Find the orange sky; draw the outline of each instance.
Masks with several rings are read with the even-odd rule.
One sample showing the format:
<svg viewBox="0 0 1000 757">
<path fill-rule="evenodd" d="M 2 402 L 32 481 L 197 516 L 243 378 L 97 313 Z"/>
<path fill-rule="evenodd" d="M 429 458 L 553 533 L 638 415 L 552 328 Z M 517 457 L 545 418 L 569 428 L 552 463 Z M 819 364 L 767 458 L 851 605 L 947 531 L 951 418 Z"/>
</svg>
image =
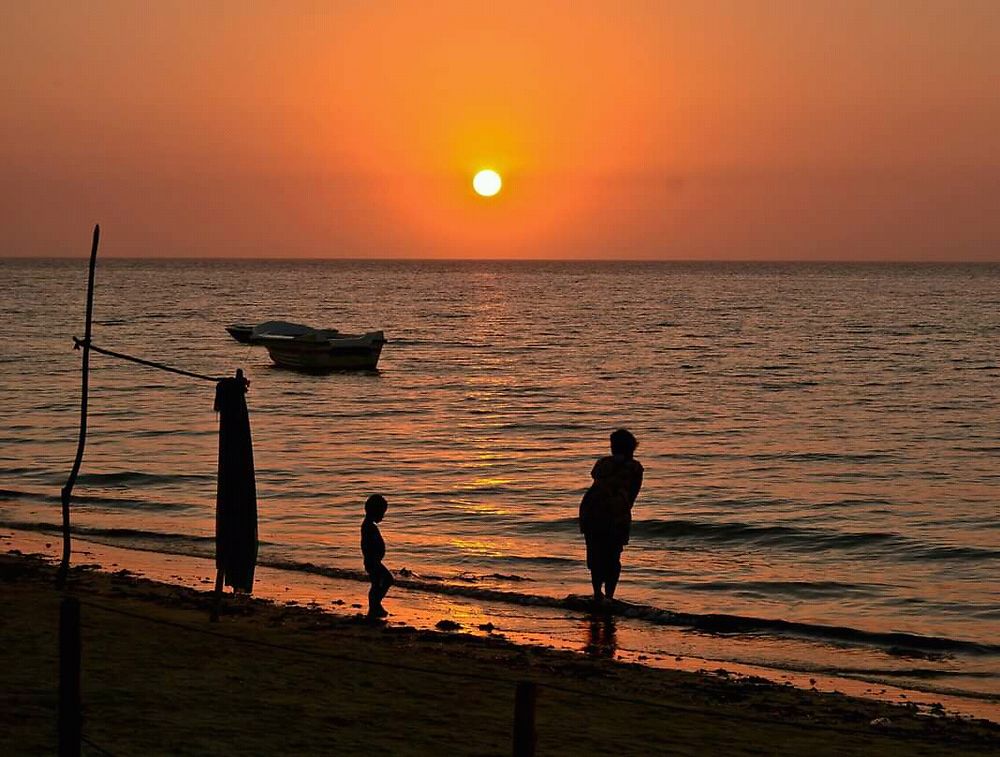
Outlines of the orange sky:
<svg viewBox="0 0 1000 757">
<path fill-rule="evenodd" d="M 312 257 L 535 257 L 1000 260 L 1000 3 L 995 0 L 723 0 L 598 2 L 358 2 L 32 2 L 0 8 L 0 224 L 4 255 L 84 255 L 92 222 L 102 223 L 105 255 Z M 484 166 L 504 175 L 504 191 L 488 201 L 471 193 L 471 175 Z"/>
</svg>

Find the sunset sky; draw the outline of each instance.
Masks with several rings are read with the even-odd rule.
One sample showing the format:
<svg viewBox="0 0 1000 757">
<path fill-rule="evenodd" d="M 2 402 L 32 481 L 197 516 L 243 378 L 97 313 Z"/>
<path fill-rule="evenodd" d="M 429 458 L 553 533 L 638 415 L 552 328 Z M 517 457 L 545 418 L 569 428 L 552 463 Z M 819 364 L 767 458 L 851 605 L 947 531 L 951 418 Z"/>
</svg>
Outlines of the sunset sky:
<svg viewBox="0 0 1000 757">
<path fill-rule="evenodd" d="M 105 255 L 129 256 L 1000 260 L 1000 3 L 995 0 L 751 0 L 512 2 L 120 2 L 5 2 L 0 13 L 0 218 L 4 257 L 85 255 L 92 223 L 102 223 Z M 483 167 L 502 174 L 503 190 L 491 199 L 475 195 L 470 180 Z"/>
</svg>

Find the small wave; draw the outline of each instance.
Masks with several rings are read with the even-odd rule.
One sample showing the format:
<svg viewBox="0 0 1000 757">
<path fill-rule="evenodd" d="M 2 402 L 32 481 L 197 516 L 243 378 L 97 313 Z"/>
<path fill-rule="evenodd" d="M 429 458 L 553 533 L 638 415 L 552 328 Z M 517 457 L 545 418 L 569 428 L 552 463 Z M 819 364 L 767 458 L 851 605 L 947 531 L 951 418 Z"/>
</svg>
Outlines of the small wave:
<svg viewBox="0 0 1000 757">
<path fill-rule="evenodd" d="M 139 438 L 155 438 L 168 437 L 172 440 L 181 437 L 217 436 L 217 431 L 214 429 L 191 429 L 166 428 L 162 429 L 151 429 L 133 430 L 129 432 L 132 437 Z"/>
<path fill-rule="evenodd" d="M 835 500 L 821 503 L 821 507 L 862 507 L 866 508 L 889 507 L 893 505 L 891 501 L 883 499 L 873 498 L 844 498 L 846 499 Z"/>
<path fill-rule="evenodd" d="M 991 679 L 1000 677 L 997 673 L 985 671 L 969 671 L 944 668 L 867 668 L 835 667 L 821 667 L 815 672 L 839 676 L 861 676 L 865 677 L 880 676 L 887 678 L 910 678 L 930 680 L 957 677 L 977 679 Z"/>
<path fill-rule="evenodd" d="M 73 494 L 73 502 L 93 506 L 114 509 L 127 509 L 168 511 L 175 512 L 181 510 L 198 509 L 198 505 L 178 503 L 158 502 L 150 500 L 131 498 L 120 498 L 81 494 Z M 60 501 L 59 497 L 46 497 L 52 501 Z"/>
<path fill-rule="evenodd" d="M 555 556 L 529 556 L 511 555 L 509 554 L 504 556 L 504 561 L 508 562 L 519 563 L 545 565 L 568 564 L 577 564 L 578 560 L 574 558 Z"/>
<path fill-rule="evenodd" d="M 675 613 L 657 608 L 639 605 L 623 610 L 622 615 L 645 619 L 655 623 L 688 626 L 697 630 L 719 634 L 736 634 L 763 633 L 811 638 L 850 645 L 879 647 L 897 656 L 918 657 L 937 654 L 1000 655 L 1000 645 L 898 632 L 877 632 L 843 626 L 837 626 L 739 615 Z"/>
<path fill-rule="evenodd" d="M 815 462 L 839 462 L 856 463 L 879 462 L 893 462 L 898 460 L 894 456 L 883 453 L 843 453 L 821 452 L 767 452 L 748 454 L 743 454 L 735 452 L 724 452 L 705 451 L 701 452 L 668 452 L 660 453 L 656 458 L 666 460 L 687 460 L 760 461 Z"/>
<path fill-rule="evenodd" d="M 21 499 L 26 499 L 35 498 L 37 495 L 22 491 L 5 489 L 0 489 L 0 501 L 7 501 Z"/>
<path fill-rule="evenodd" d="M 487 574 L 477 574 L 470 572 L 464 572 L 455 577 L 457 580 L 469 583 L 477 583 L 484 580 L 489 581 L 489 580 L 509 582 L 524 582 L 533 581 L 534 579 L 516 574 L 504 574 L 495 572 Z"/>
<path fill-rule="evenodd" d="M 0 467 L 0 475 L 8 475 L 12 477 L 43 476 L 47 474 L 47 471 L 36 468 L 22 467 Z"/>
<path fill-rule="evenodd" d="M 738 522 L 711 522 L 680 519 L 633 520 L 631 532 L 634 538 L 645 539 L 667 538 L 719 543 L 750 544 L 777 547 L 798 551 L 837 550 L 845 551 L 878 548 L 883 552 L 899 559 L 918 560 L 1000 560 L 1000 550 L 964 545 L 943 545 L 931 544 L 890 532 L 846 532 L 781 525 L 754 525 Z M 533 522 L 525 527 L 532 531 L 570 531 L 579 528 L 575 517 Z"/>
<path fill-rule="evenodd" d="M 685 591 L 716 592 L 754 597 L 779 595 L 800 598 L 842 598 L 846 596 L 873 596 L 879 593 L 876 586 L 830 581 L 708 581 L 706 582 L 685 582 L 680 585 Z"/>
<path fill-rule="evenodd" d="M 78 483 L 82 485 L 109 486 L 144 485 L 173 484 L 192 481 L 214 480 L 214 474 L 155 474 L 146 472 L 130 471 L 102 473 L 81 473 L 78 478 Z"/>
<path fill-rule="evenodd" d="M 818 386 L 818 382 L 806 380 L 800 381 L 791 381 L 780 383 L 760 383 L 759 388 L 763 391 L 773 392 L 786 391 L 805 388 L 809 388 Z"/>
<path fill-rule="evenodd" d="M 98 495 L 74 493 L 72 497 L 73 503 L 77 505 L 115 509 L 128 509 L 166 511 L 171 511 L 175 512 L 180 510 L 197 509 L 199 505 L 183 503 L 161 502 L 152 500 L 126 497 L 113 497 Z M 61 503 L 61 496 L 57 494 L 5 489 L 0 489 L 0 501 L 11 501 L 15 500 L 42 503 Z"/>
<path fill-rule="evenodd" d="M 215 537 L 167 532 L 157 532 L 128 528 L 110 528 L 74 526 L 70 529 L 72 534 L 83 537 L 105 538 L 117 540 L 157 543 L 188 543 L 193 545 L 214 544 Z M 27 531 L 44 532 L 61 532 L 62 526 L 56 523 L 40 522 L 10 521 L 0 521 L 0 527 Z M 195 556 L 203 554 L 199 551 Z M 180 554 L 189 554 L 184 551 Z"/>
<path fill-rule="evenodd" d="M 762 453 L 746 455 L 746 459 L 757 460 L 783 460 L 795 462 L 887 462 L 896 460 L 894 456 L 883 453 L 841 453 L 819 452 L 779 452 L 777 453 Z"/>
</svg>

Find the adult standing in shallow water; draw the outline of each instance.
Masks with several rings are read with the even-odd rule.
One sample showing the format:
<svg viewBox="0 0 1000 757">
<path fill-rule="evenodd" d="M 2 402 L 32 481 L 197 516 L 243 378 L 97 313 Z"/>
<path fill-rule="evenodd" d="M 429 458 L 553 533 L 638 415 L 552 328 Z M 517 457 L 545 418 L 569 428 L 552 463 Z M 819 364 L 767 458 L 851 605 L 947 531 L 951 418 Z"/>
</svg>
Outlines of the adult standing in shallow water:
<svg viewBox="0 0 1000 757">
<path fill-rule="evenodd" d="M 636 439 L 627 429 L 618 429 L 610 435 L 611 455 L 600 458 L 592 469 L 593 482 L 581 501 L 579 517 L 581 532 L 585 535 L 587 564 L 591 574 L 595 604 L 613 599 L 621 571 L 621 552 L 629 540 L 632 508 L 641 488 L 644 468 L 633 456 L 638 444 Z"/>
</svg>

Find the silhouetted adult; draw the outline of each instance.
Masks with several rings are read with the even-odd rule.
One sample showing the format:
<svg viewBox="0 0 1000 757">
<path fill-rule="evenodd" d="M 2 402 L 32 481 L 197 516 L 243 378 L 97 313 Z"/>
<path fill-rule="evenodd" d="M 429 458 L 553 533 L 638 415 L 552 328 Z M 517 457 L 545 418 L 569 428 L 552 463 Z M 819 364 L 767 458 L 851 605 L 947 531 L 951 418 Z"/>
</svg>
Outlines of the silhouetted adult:
<svg viewBox="0 0 1000 757">
<path fill-rule="evenodd" d="M 621 552 L 629 540 L 632 508 L 641 488 L 644 468 L 633 456 L 638 443 L 634 436 L 626 429 L 618 429 L 610 435 L 611 455 L 600 458 L 592 469 L 593 483 L 584 496 L 580 506 L 580 529 L 586 540 L 587 565 L 591 573 L 595 604 L 603 603 L 605 597 L 609 600 L 613 599 L 621 570 Z"/>
</svg>

